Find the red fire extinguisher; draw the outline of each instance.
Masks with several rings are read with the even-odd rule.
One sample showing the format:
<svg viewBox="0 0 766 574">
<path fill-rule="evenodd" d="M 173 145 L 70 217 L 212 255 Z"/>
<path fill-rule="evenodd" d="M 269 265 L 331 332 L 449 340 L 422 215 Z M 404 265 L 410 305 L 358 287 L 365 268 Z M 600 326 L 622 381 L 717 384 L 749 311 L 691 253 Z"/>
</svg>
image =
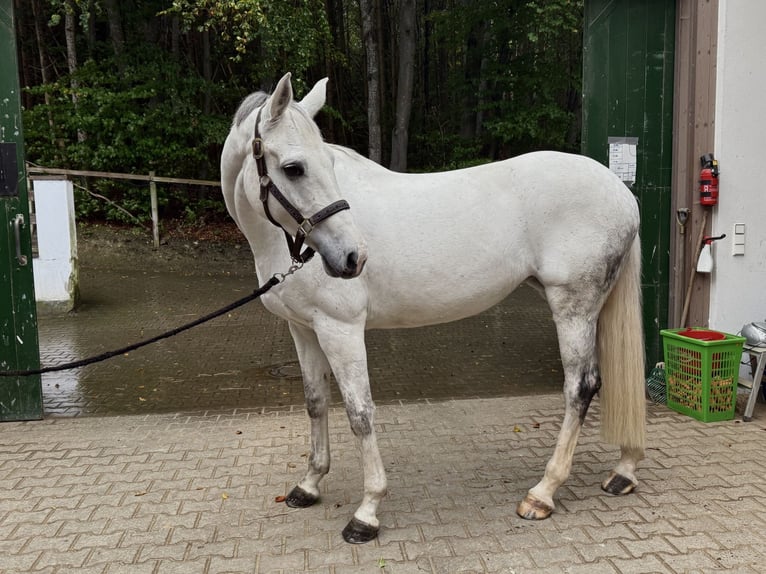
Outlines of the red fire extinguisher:
<svg viewBox="0 0 766 574">
<path fill-rule="evenodd" d="M 699 185 L 700 195 L 700 204 L 704 206 L 713 206 L 717 204 L 719 191 L 719 175 L 718 162 L 714 157 L 712 153 L 704 154 L 700 159 L 702 167 L 700 173 Z"/>
</svg>

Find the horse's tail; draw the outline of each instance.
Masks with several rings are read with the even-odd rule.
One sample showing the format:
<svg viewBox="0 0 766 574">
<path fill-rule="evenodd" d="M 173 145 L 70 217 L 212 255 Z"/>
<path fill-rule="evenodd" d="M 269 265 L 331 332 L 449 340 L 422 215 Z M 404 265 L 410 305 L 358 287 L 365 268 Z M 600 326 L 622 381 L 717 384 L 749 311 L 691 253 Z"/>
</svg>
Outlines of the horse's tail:
<svg viewBox="0 0 766 574">
<path fill-rule="evenodd" d="M 641 304 L 641 251 L 639 239 L 637 235 L 623 263 L 618 279 L 601 312 L 598 324 L 598 341 L 600 372 L 602 381 L 600 392 L 601 418 L 601 436 L 607 442 L 630 448 L 644 448 L 646 429 L 645 370 L 645 356 Z"/>
</svg>

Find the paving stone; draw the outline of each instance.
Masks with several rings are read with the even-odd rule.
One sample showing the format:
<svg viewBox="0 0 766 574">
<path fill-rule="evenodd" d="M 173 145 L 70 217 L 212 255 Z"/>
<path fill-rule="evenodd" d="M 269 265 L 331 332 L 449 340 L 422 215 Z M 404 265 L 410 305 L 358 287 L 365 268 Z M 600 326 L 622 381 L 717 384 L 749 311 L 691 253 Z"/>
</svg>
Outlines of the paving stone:
<svg viewBox="0 0 766 574">
<path fill-rule="evenodd" d="M 157 574 L 206 574 L 208 570 L 207 560 L 185 560 L 181 561 L 167 560 L 161 560 L 154 572 Z"/>
<path fill-rule="evenodd" d="M 88 548 L 77 550 L 44 550 L 40 555 L 34 566 L 35 570 L 46 568 L 47 566 L 78 568 L 83 566 L 92 550 Z"/>
<path fill-rule="evenodd" d="M 487 572 L 480 555 L 477 553 L 471 553 L 452 557 L 433 556 L 432 561 L 435 571 L 439 574 L 449 574 L 456 573 L 475 574 Z"/>
<path fill-rule="evenodd" d="M 95 547 L 87 559 L 86 566 L 94 566 L 102 565 L 102 568 L 111 564 L 115 569 L 122 564 L 130 564 L 134 562 L 138 556 L 140 549 L 139 547 L 121 548 L 111 547 Z"/>
<path fill-rule="evenodd" d="M 306 568 L 306 558 L 304 549 L 290 554 L 282 555 L 273 555 L 268 553 L 264 553 L 259 555 L 257 571 L 260 574 L 265 574 L 284 571 L 303 572 Z"/>
<path fill-rule="evenodd" d="M 30 553 L 6 554 L 2 557 L 4 570 L 10 572 L 30 572 L 35 564 L 39 562 L 41 553 L 39 552 Z"/>
</svg>

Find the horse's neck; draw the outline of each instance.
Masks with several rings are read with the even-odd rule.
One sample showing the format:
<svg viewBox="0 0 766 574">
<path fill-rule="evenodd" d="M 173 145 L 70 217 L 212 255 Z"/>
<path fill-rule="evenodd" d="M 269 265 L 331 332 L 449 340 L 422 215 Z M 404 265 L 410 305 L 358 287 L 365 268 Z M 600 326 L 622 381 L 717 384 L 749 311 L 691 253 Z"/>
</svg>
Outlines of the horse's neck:
<svg viewBox="0 0 766 574">
<path fill-rule="evenodd" d="M 235 190 L 235 204 L 236 220 L 240 229 L 247 239 L 254 257 L 257 275 L 261 282 L 269 278 L 275 273 L 284 273 L 289 267 L 290 259 L 283 231 L 276 227 L 268 221 L 261 211 L 260 205 L 253 205 L 247 197 L 241 181 L 240 181 Z"/>
</svg>

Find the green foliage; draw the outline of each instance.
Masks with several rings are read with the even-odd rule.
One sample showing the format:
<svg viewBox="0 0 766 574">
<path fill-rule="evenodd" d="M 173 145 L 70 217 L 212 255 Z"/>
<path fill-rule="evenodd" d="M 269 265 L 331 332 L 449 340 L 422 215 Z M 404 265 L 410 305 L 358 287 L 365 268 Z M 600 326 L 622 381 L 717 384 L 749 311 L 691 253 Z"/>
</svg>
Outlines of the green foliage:
<svg viewBox="0 0 766 574">
<path fill-rule="evenodd" d="M 328 104 L 318 120 L 328 140 L 367 151 L 366 67 L 357 0 L 146 0 L 117 4 L 119 14 L 109 13 L 110 3 L 94 0 L 44 0 L 37 28 L 26 11 L 26 33 L 17 34 L 28 69 L 23 77 L 34 79 L 38 58 L 47 58 L 54 80 L 42 86 L 39 76 L 25 92 L 25 134 L 28 160 L 41 166 L 88 170 L 217 180 L 221 149 L 239 101 L 252 90 L 271 87 L 284 72 L 292 71 L 297 97 L 319 78 L 330 75 Z M 539 148 L 576 149 L 578 144 L 583 0 L 437 0 L 418 4 L 418 45 L 410 134 L 410 170 L 423 171 L 460 168 Z M 81 181 L 76 206 L 81 217 L 133 222 L 149 218 L 147 183 L 91 179 Z M 225 209 L 217 189 L 158 185 L 161 214 L 194 223 L 224 216 Z M 377 20 L 382 27 L 381 64 L 384 138 L 391 130 L 397 79 L 396 20 L 398 1 L 375 3 L 381 12 Z M 78 71 L 67 76 L 67 47 L 63 26 L 68 8 L 76 12 Z M 119 49 L 111 42 L 115 20 L 125 40 Z M 46 38 L 36 38 L 41 27 Z"/>
<path fill-rule="evenodd" d="M 52 84 L 30 88 L 32 94 L 48 94 L 50 105 L 35 106 L 25 112 L 25 131 L 28 161 L 49 167 L 141 174 L 153 171 L 162 176 L 213 179 L 218 179 L 218 153 L 228 131 L 230 120 L 228 115 L 203 114 L 203 95 L 207 90 L 214 99 L 230 101 L 233 109 L 237 101 L 218 86 L 207 83 L 151 47 L 143 47 L 130 55 L 120 74 L 113 60 L 88 61 L 76 72 L 77 88 L 73 90 L 67 76 Z M 130 184 L 101 181 L 94 184 L 96 192 L 106 196 L 141 218 L 149 215 L 146 187 L 136 187 Z M 123 219 L 125 215 L 105 204 L 84 198 L 77 203 L 81 215 Z"/>
<path fill-rule="evenodd" d="M 579 134 L 578 113 L 581 69 L 582 0 L 476 0 L 461 8 L 462 1 L 456 0 L 447 9 L 433 13 L 430 19 L 434 29 L 437 44 L 453 55 L 445 82 L 451 96 L 447 103 L 449 127 L 454 133 L 474 131 L 484 139 L 486 148 L 494 156 L 502 157 L 539 148 L 576 149 Z"/>
<path fill-rule="evenodd" d="M 523 36 L 505 20 L 492 23 L 497 29 L 492 50 L 499 58 L 490 58 L 488 67 L 494 80 L 494 90 L 497 96 L 483 106 L 490 114 L 485 126 L 490 133 L 515 151 L 541 148 L 576 149 L 576 141 L 571 141 L 570 133 L 575 117 L 581 80 L 581 66 L 582 0 L 526 1 L 517 11 L 515 24 L 525 23 Z"/>
<path fill-rule="evenodd" d="M 467 138 L 452 134 L 448 134 L 442 131 L 431 131 L 423 134 L 416 134 L 411 144 L 411 164 L 417 166 L 414 171 L 428 172 L 459 169 L 482 164 L 492 160 L 482 156 L 482 141 L 478 138 Z"/>
<path fill-rule="evenodd" d="M 324 0 L 173 0 L 171 8 L 165 12 L 182 16 L 186 29 L 213 30 L 226 48 L 228 57 L 237 62 L 248 59 L 251 72 L 255 78 L 279 78 L 285 71 L 292 71 L 298 85 L 305 79 L 304 74 L 317 60 L 317 54 L 322 54 L 325 45 L 331 44 Z"/>
</svg>

